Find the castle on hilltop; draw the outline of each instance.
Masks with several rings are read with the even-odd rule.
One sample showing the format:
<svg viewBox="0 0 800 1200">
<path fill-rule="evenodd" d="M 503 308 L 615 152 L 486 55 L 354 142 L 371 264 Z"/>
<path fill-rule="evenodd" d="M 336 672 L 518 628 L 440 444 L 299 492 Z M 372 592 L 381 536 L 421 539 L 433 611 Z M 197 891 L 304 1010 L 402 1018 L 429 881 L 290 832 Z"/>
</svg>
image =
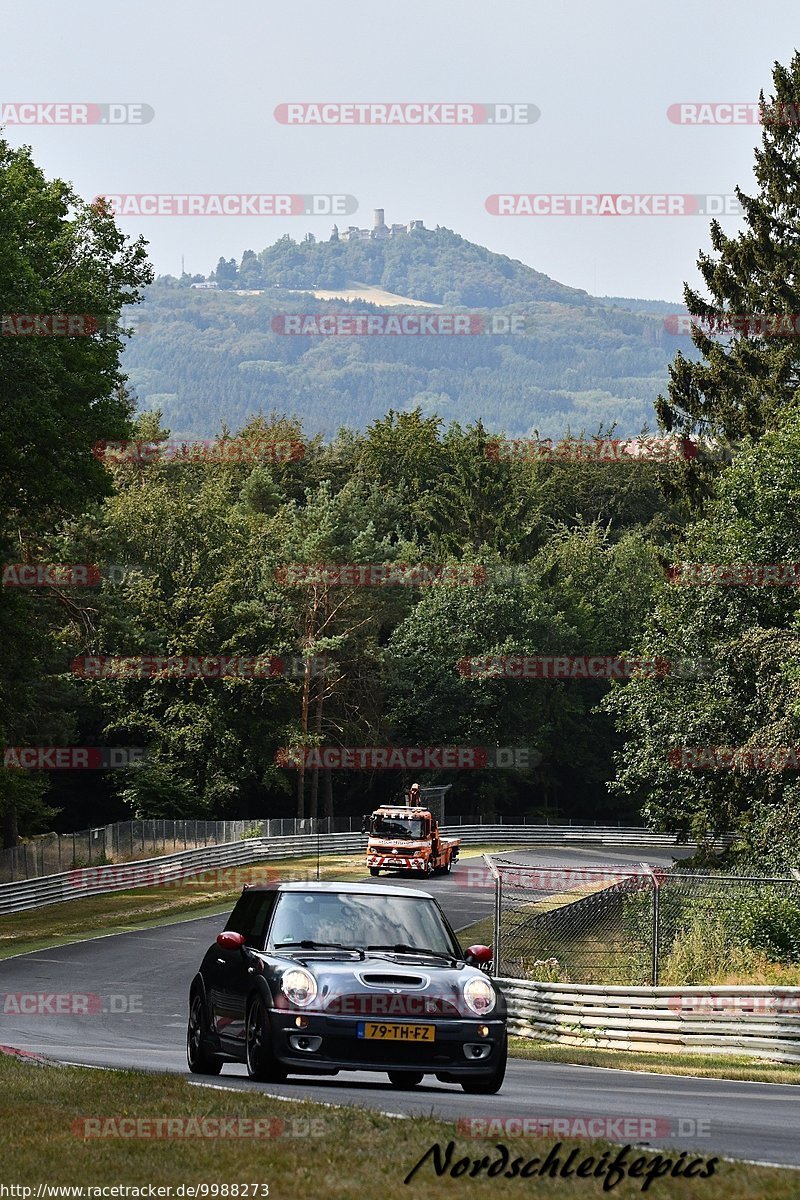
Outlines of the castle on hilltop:
<svg viewBox="0 0 800 1200">
<path fill-rule="evenodd" d="M 394 237 L 420 229 L 424 229 L 424 223 L 420 220 L 414 220 L 404 224 L 394 223 L 388 226 L 385 222 L 383 209 L 375 209 L 372 228 L 362 229 L 352 226 L 340 232 L 337 225 L 333 226 L 330 241 L 369 240 L 376 240 Z"/>
</svg>

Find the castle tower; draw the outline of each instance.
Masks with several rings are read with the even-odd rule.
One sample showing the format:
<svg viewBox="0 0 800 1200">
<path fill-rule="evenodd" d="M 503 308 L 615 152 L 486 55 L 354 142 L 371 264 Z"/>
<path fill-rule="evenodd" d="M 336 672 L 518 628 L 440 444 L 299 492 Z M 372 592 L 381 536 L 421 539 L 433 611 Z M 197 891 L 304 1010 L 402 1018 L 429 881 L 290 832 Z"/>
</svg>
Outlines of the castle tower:
<svg viewBox="0 0 800 1200">
<path fill-rule="evenodd" d="M 385 226 L 384 215 L 384 208 L 374 210 L 374 218 L 373 225 L 375 229 L 381 228 Z"/>
</svg>

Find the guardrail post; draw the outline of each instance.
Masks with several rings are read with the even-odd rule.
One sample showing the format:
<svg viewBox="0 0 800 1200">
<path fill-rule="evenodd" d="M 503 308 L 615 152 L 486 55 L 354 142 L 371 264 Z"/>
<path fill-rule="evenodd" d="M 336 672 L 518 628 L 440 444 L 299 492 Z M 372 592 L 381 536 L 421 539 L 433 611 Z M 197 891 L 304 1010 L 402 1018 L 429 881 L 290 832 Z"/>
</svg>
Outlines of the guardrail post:
<svg viewBox="0 0 800 1200">
<path fill-rule="evenodd" d="M 488 854 L 483 854 L 482 857 L 494 879 L 495 885 L 494 927 L 493 942 L 493 976 L 498 977 L 500 973 L 501 929 L 502 901 L 502 879 L 499 871 Z"/>
<path fill-rule="evenodd" d="M 652 972 L 653 986 L 656 987 L 659 983 L 659 962 L 660 920 L 660 889 L 657 882 L 654 879 L 653 894 L 653 961 Z"/>
<path fill-rule="evenodd" d="M 658 881 L 652 869 L 648 863 L 642 862 L 641 867 L 650 877 L 653 898 L 652 911 L 651 950 L 651 986 L 658 987 L 659 973 L 660 911 L 660 891 Z"/>
</svg>

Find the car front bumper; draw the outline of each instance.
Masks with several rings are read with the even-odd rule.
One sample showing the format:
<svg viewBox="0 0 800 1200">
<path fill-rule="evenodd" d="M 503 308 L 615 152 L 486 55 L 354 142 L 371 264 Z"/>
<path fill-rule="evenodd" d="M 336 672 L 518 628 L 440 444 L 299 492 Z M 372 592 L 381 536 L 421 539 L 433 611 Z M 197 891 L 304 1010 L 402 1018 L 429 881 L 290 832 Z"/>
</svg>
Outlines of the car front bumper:
<svg viewBox="0 0 800 1200">
<path fill-rule="evenodd" d="M 273 1010 L 270 1014 L 272 1046 L 275 1057 L 282 1065 L 294 1071 L 319 1069 L 389 1071 L 405 1069 L 418 1072 L 468 1077 L 490 1073 L 499 1059 L 506 1036 L 505 1019 L 474 1019 L 388 1020 L 376 1023 L 387 1025 L 434 1025 L 434 1041 L 382 1040 L 359 1036 L 359 1026 L 374 1023 L 376 1019 L 311 1013 L 302 1016 L 308 1023 L 300 1028 L 296 1023 L 298 1013 Z M 312 1051 L 297 1050 L 291 1045 L 290 1037 L 321 1038 L 319 1048 Z M 464 1048 L 477 1045 L 490 1047 L 486 1057 L 476 1058 L 468 1057 Z M 480 1027 L 488 1029 L 488 1034 L 481 1036 Z"/>
<path fill-rule="evenodd" d="M 418 871 L 424 873 L 429 860 L 423 856 L 382 854 L 370 852 L 367 856 L 367 866 L 371 868 Z"/>
</svg>

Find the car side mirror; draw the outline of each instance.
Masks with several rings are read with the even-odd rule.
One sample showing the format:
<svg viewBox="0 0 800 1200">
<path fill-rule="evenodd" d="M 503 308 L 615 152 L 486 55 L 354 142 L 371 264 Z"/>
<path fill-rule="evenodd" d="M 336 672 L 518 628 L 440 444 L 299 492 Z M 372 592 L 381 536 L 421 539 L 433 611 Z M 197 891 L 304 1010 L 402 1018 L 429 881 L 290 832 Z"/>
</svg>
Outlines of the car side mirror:
<svg viewBox="0 0 800 1200">
<path fill-rule="evenodd" d="M 220 948 L 228 950 L 233 950 L 241 948 L 245 943 L 245 938 L 243 934 L 233 931 L 223 931 L 217 935 L 216 943 Z"/>
<path fill-rule="evenodd" d="M 468 964 L 476 966 L 483 970 L 488 970 L 493 960 L 493 949 L 484 945 L 478 944 L 468 947 L 465 956 L 465 960 Z"/>
</svg>

